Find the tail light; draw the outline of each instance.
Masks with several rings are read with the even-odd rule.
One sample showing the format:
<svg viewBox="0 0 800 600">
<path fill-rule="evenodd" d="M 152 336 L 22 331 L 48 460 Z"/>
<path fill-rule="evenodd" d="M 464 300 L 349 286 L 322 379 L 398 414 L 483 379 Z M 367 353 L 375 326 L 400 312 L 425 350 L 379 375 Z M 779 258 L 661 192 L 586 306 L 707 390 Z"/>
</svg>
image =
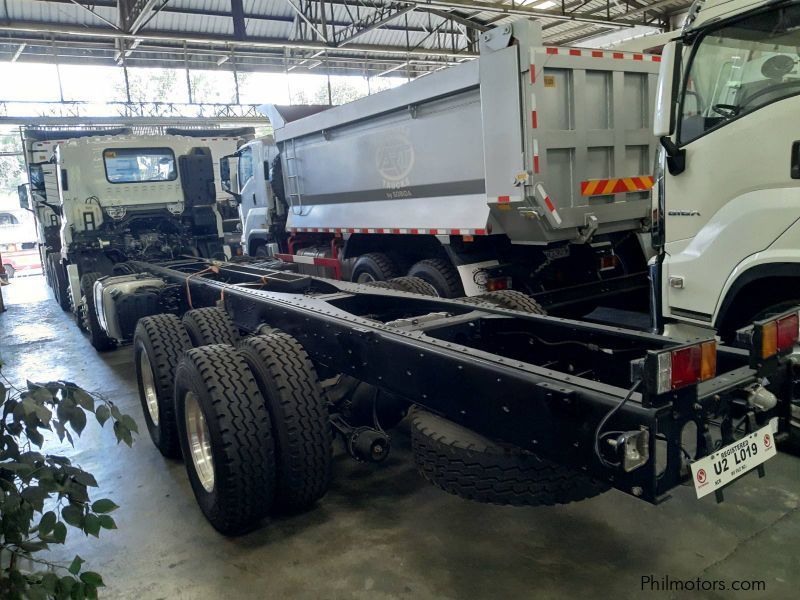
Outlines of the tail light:
<svg viewBox="0 0 800 600">
<path fill-rule="evenodd" d="M 657 394 L 661 394 L 680 389 L 713 378 L 716 373 L 716 341 L 709 340 L 703 342 L 672 349 L 651 353 L 645 361 L 645 376 L 649 383 L 648 387 Z"/>
<path fill-rule="evenodd" d="M 511 277 L 498 277 L 488 279 L 485 286 L 487 291 L 496 291 L 500 290 L 511 289 Z"/>
<path fill-rule="evenodd" d="M 751 362 L 755 363 L 789 351 L 797 344 L 800 337 L 800 316 L 796 310 L 764 321 L 757 321 L 752 325 L 737 332 L 737 342 L 751 349 Z"/>
</svg>

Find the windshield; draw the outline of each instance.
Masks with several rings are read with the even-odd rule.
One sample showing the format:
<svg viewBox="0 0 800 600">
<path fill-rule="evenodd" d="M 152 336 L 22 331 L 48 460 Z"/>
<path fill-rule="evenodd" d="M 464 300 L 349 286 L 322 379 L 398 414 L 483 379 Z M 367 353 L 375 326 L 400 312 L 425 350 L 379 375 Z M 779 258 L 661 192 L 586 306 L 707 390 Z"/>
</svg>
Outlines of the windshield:
<svg viewBox="0 0 800 600">
<path fill-rule="evenodd" d="M 107 178 L 110 183 L 128 183 L 166 181 L 172 181 L 177 179 L 177 172 L 175 168 L 175 159 L 172 150 L 168 148 L 115 148 L 105 150 L 103 154 Z"/>
<path fill-rule="evenodd" d="M 800 48 L 800 6 L 796 5 L 751 15 L 710 32 L 696 42 L 685 84 L 681 106 L 680 143 L 685 144 L 716 128 L 783 98 L 800 94 L 800 71 L 798 67 Z"/>
</svg>

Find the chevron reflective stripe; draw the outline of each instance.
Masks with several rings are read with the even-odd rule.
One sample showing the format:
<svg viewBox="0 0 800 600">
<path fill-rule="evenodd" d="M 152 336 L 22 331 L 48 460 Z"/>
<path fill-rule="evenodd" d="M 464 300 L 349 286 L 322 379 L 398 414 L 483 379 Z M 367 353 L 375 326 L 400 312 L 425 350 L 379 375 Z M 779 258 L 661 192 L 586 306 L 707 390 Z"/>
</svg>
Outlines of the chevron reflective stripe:
<svg viewBox="0 0 800 600">
<path fill-rule="evenodd" d="M 291 234 L 305 233 L 372 234 L 397 234 L 420 235 L 488 235 L 490 232 L 489 228 L 471 229 L 473 228 L 313 228 L 296 227 L 288 229 Z M 293 261 L 296 262 L 308 262 L 306 261 Z"/>
<path fill-rule="evenodd" d="M 654 181 L 652 176 L 639 176 L 633 177 L 607 179 L 589 180 L 581 182 L 581 195 L 585 196 L 606 195 L 629 192 L 646 191 L 653 187 Z"/>
<path fill-rule="evenodd" d="M 545 207 L 551 215 L 558 226 L 562 223 L 562 219 L 559 214 L 555 206 L 541 183 L 537 183 L 535 188 Z"/>
</svg>

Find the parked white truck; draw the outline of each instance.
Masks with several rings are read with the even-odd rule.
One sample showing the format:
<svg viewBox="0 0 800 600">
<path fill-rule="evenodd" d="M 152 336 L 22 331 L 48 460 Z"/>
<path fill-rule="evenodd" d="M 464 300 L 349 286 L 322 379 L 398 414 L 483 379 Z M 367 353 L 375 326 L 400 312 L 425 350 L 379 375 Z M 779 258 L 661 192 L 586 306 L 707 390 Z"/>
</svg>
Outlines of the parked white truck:
<svg viewBox="0 0 800 600">
<path fill-rule="evenodd" d="M 510 287 L 531 293 L 608 280 L 614 276 L 645 272 L 646 267 L 638 235 L 647 230 L 652 165 L 656 144 L 651 129 L 659 56 L 543 46 L 540 23 L 522 21 L 482 34 L 480 59 L 415 80 L 409 84 L 327 110 L 267 105 L 280 157 L 269 172 L 256 168 L 259 191 L 269 176 L 275 222 L 264 218 L 261 229 L 281 234 L 252 240 L 248 252 L 265 252 L 264 242 L 278 245 L 277 255 L 307 271 L 316 266 L 329 276 L 338 273 L 360 283 L 406 275 L 426 279 L 443 297 L 455 297 Z M 257 142 L 247 146 L 254 154 L 272 151 L 270 146 Z M 239 175 L 239 188 L 250 186 L 250 179 Z M 254 196 L 243 194 L 243 207 Z"/>
<path fill-rule="evenodd" d="M 656 329 L 675 329 L 675 324 L 714 328 L 728 340 L 742 324 L 800 302 L 800 124 L 795 117 L 800 106 L 800 4 L 796 1 L 711 0 L 695 2 L 682 32 L 663 48 L 655 128 L 662 145 L 658 166 L 653 241 L 659 253 L 651 264 Z"/>
<path fill-rule="evenodd" d="M 114 135 L 85 137 L 63 141 L 56 146 L 54 161 L 41 165 L 44 195 L 32 194 L 35 208 L 54 212 L 59 230 L 58 249 L 46 251 L 47 269 L 58 301 L 64 309 L 75 312 L 80 325 L 86 329 L 95 348 L 105 350 L 132 336 L 138 312 L 126 309 L 137 304 L 163 301 L 159 297 L 145 294 L 129 297 L 121 292 L 114 299 L 123 302 L 112 321 L 104 322 L 102 307 L 97 311 L 91 291 L 95 280 L 105 275 L 126 273 L 123 263 L 129 260 L 161 260 L 193 255 L 225 261 L 231 254 L 224 244 L 222 217 L 218 209 L 213 163 L 210 148 L 198 145 L 198 138 L 172 135 Z"/>
</svg>

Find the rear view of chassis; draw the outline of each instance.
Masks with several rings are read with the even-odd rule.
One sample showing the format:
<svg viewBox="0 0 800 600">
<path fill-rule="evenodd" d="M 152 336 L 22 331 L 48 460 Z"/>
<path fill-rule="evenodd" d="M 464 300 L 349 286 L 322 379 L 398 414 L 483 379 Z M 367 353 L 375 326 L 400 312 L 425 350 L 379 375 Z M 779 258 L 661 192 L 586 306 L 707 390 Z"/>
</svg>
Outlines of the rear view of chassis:
<svg viewBox="0 0 800 600">
<path fill-rule="evenodd" d="M 172 313 L 140 315 L 133 339 L 140 395 L 150 435 L 165 457 L 183 457 L 199 505 L 215 529 L 231 535 L 248 531 L 269 513 L 305 510 L 325 494 L 330 480 L 333 436 L 341 436 L 349 453 L 358 460 L 380 462 L 390 451 L 389 429 L 409 413 L 414 459 L 423 476 L 444 490 L 477 501 L 516 505 L 551 505 L 586 499 L 613 487 L 655 504 L 692 476 L 690 464 L 754 432 L 780 442 L 788 431 L 793 383 L 787 331 L 797 340 L 797 313 L 790 313 L 741 331 L 742 348 L 720 347 L 711 339 L 678 341 L 646 333 L 547 316 L 532 299 L 511 290 L 463 300 L 442 300 L 413 282 L 371 286 L 327 280 L 249 264 L 214 264 L 197 259 L 157 264 L 130 262 L 132 270 L 163 281 Z M 783 331 L 781 343 L 764 342 L 774 331 Z M 103 281 L 97 282 L 95 292 L 102 294 Z"/>
</svg>

